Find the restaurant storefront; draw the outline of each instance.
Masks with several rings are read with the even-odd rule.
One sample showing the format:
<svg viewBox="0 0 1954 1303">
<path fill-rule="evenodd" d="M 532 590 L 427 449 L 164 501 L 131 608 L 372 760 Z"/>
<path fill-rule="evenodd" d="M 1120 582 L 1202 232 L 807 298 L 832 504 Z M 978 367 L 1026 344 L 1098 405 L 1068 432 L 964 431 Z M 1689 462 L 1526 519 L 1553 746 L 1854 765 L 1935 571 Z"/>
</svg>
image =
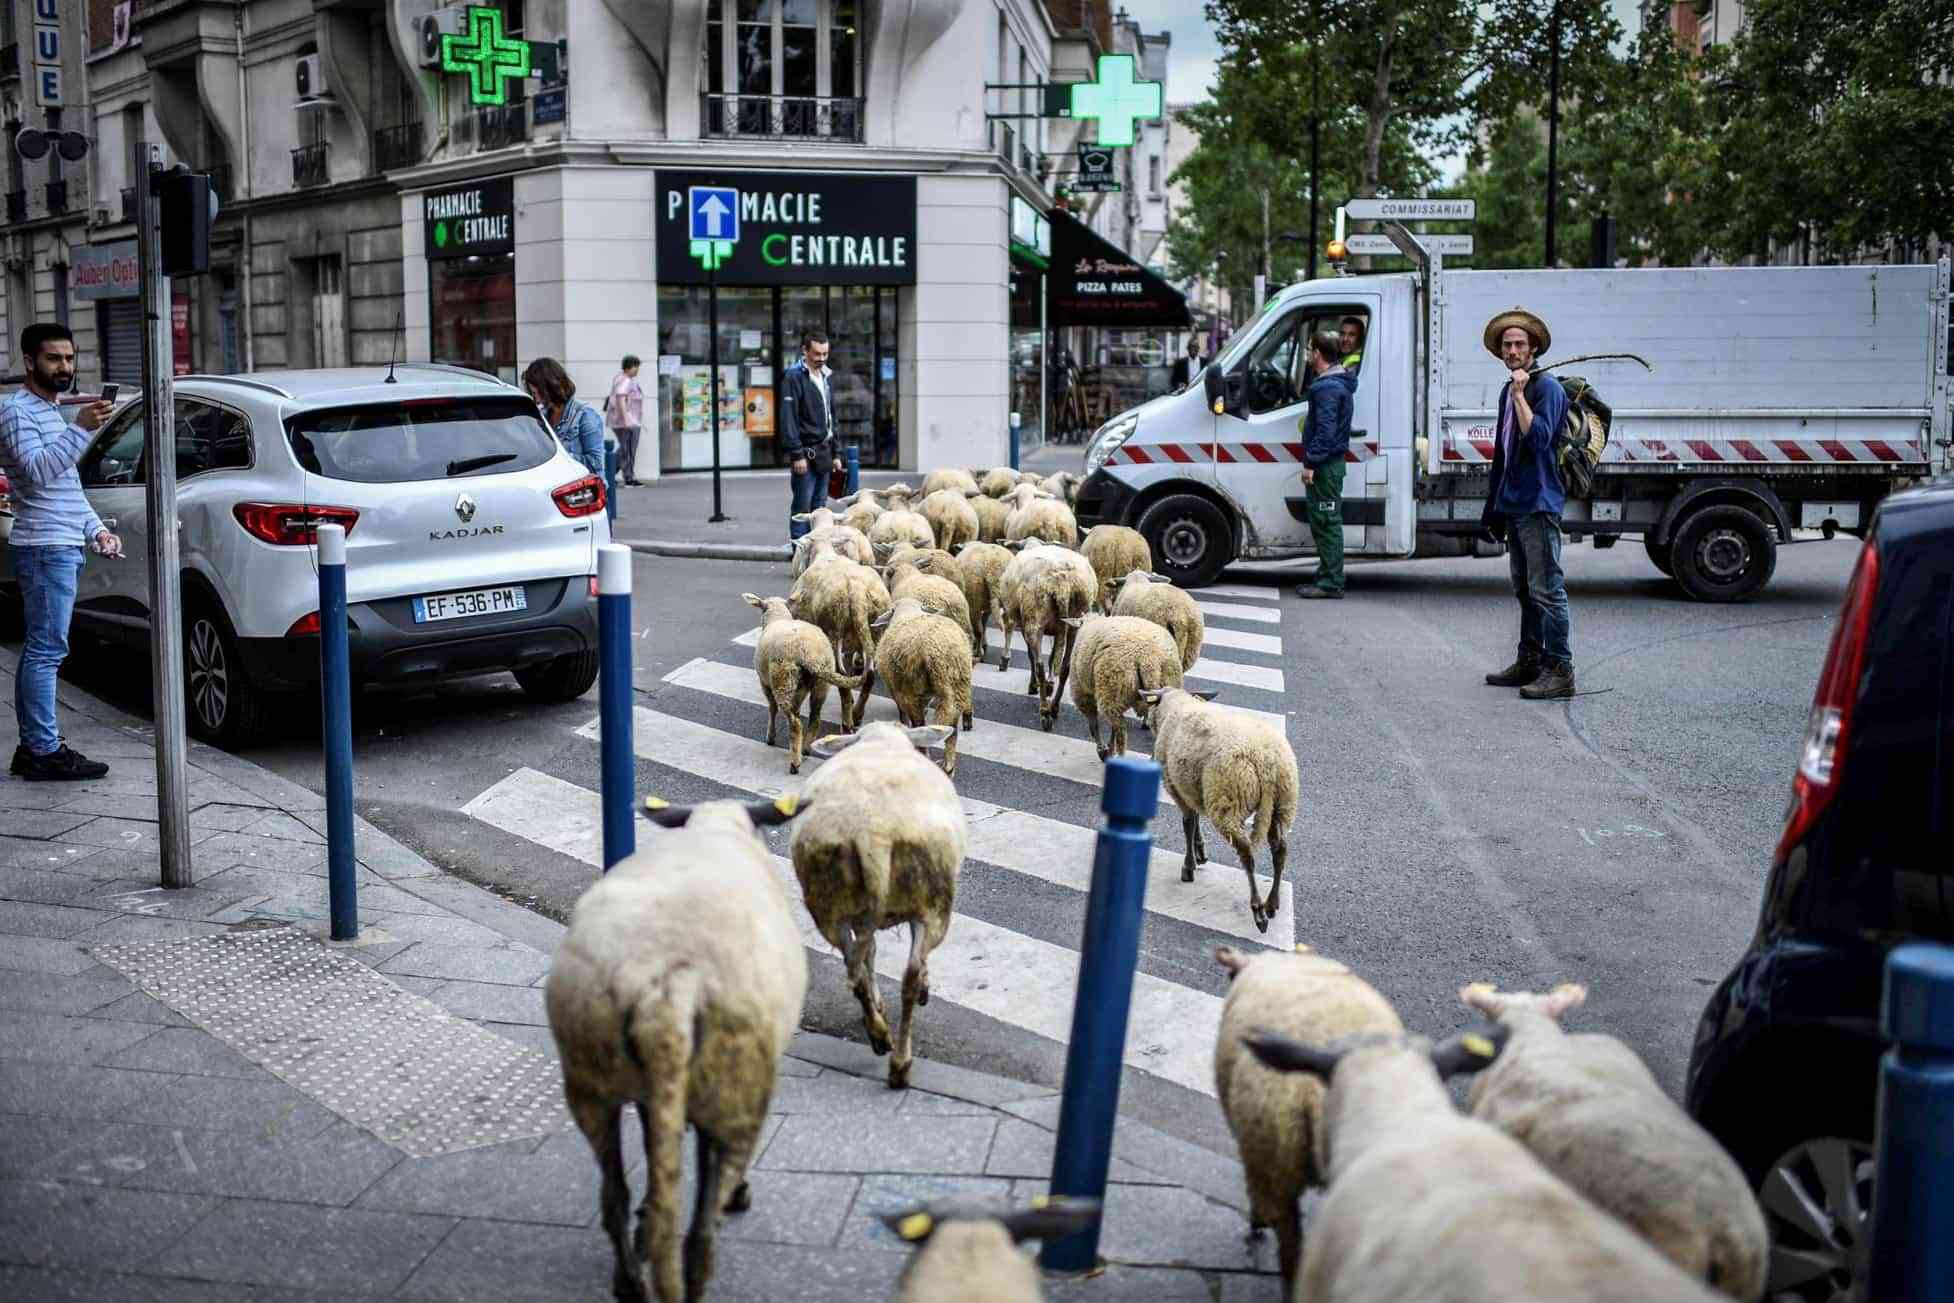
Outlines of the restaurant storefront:
<svg viewBox="0 0 1954 1303">
<path fill-rule="evenodd" d="M 1187 331 L 1193 322 L 1183 295 L 1128 254 L 1064 211 L 1051 212 L 1051 268 L 1045 279 L 1049 347 L 1052 355 L 1051 429 L 1053 441 L 1078 442 L 1113 416 L 1168 391 L 1174 361 L 1173 332 Z"/>
<path fill-rule="evenodd" d="M 427 261 L 431 336 L 431 360 L 469 367 L 515 383 L 518 372 L 513 177 L 501 176 L 429 191 L 423 196 L 424 248 Z"/>
<path fill-rule="evenodd" d="M 784 466 L 776 404 L 782 372 L 798 359 L 803 333 L 818 328 L 830 339 L 831 389 L 840 444 L 858 448 L 864 466 L 897 465 L 902 394 L 899 342 L 906 300 L 916 282 L 916 178 L 859 174 L 659 170 L 656 189 L 657 325 L 656 391 L 658 464 L 664 471 L 711 469 L 716 434 L 721 467 Z M 702 219 L 725 238 L 694 240 L 694 208 L 701 202 L 715 205 Z M 716 312 L 719 377 L 717 423 L 713 406 L 713 320 Z M 735 194 L 737 212 L 705 191 Z"/>
</svg>

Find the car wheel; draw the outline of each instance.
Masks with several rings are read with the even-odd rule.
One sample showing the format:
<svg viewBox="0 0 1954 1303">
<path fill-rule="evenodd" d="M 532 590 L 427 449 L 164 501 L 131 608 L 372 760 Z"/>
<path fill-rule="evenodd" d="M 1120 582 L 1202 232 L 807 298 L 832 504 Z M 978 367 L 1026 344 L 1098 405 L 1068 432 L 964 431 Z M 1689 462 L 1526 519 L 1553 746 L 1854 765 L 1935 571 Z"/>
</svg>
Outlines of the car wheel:
<svg viewBox="0 0 1954 1303">
<path fill-rule="evenodd" d="M 1869 1276 L 1872 1231 L 1871 1218 L 1875 1164 L 1873 1147 L 1865 1141 L 1833 1135 L 1822 1135 L 1795 1141 L 1767 1165 L 1756 1191 L 1765 1215 L 1771 1243 L 1767 1296 L 1778 1303 L 1850 1303 Z"/>
<path fill-rule="evenodd" d="M 1139 519 L 1138 530 L 1145 538 L 1157 568 L 1181 588 L 1198 588 L 1213 582 L 1232 558 L 1232 530 L 1225 514 L 1209 499 L 1189 493 L 1166 497 L 1148 507 Z"/>
<path fill-rule="evenodd" d="M 184 619 L 184 653 L 185 711 L 187 732 L 200 740 L 227 750 L 251 744 L 266 733 L 271 712 L 267 696 L 246 677 L 231 626 L 222 612 L 205 601 L 186 604 Z"/>
<path fill-rule="evenodd" d="M 598 652 L 592 650 L 560 656 L 548 661 L 514 670 L 514 676 L 527 695 L 541 702 L 561 703 L 574 700 L 586 694 L 596 681 L 599 670 Z"/>
<path fill-rule="evenodd" d="M 1674 578 L 1693 599 L 1709 602 L 1732 602 L 1747 598 L 1765 586 L 1774 571 L 1777 549 L 1772 529 L 1753 512 L 1737 506 L 1724 505 L 1704 508 L 1688 516 L 1675 532 L 1673 542 Z"/>
<path fill-rule="evenodd" d="M 1642 541 L 1649 561 L 1666 576 L 1674 577 L 1674 569 L 1672 545 L 1667 543 L 1657 544 L 1651 536 L 1644 535 Z"/>
</svg>

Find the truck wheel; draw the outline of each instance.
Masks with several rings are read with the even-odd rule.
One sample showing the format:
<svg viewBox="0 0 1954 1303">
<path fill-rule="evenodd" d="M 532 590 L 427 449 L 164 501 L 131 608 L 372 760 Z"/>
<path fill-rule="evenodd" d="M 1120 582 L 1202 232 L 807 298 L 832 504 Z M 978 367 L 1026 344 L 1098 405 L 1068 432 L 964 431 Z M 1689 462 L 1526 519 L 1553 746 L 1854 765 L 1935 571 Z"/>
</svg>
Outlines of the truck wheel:
<svg viewBox="0 0 1954 1303">
<path fill-rule="evenodd" d="M 1137 528 L 1147 542 L 1156 566 L 1180 588 L 1199 588 L 1213 582 L 1232 558 L 1232 530 L 1224 513 L 1207 499 L 1190 493 L 1161 498 L 1141 515 Z"/>
<path fill-rule="evenodd" d="M 1644 535 L 1642 540 L 1649 560 L 1666 576 L 1674 577 L 1674 569 L 1672 544 L 1667 543 L 1657 544 L 1651 536 Z"/>
<path fill-rule="evenodd" d="M 1754 513 L 1736 505 L 1709 506 L 1688 516 L 1674 533 L 1674 577 L 1693 599 L 1709 602 L 1731 602 L 1745 599 L 1764 587 L 1775 570 L 1776 544 L 1771 528 Z"/>
</svg>

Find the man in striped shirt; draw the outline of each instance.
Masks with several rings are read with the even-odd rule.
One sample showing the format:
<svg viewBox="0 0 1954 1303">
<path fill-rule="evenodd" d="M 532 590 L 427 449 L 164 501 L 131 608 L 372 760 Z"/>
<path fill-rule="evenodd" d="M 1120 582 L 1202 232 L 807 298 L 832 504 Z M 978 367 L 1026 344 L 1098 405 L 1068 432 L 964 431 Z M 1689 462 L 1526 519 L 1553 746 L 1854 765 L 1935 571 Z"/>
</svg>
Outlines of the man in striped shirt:
<svg viewBox="0 0 1954 1303">
<path fill-rule="evenodd" d="M 86 759 L 60 739 L 56 719 L 56 677 L 67 652 L 70 621 L 88 547 L 111 559 L 121 556 L 121 540 L 101 524 L 83 493 L 75 466 L 112 406 L 98 401 L 81 407 L 72 425 L 63 418 L 57 399 L 74 381 L 76 354 L 71 331 L 59 323 L 37 323 L 24 329 L 20 342 L 26 373 L 24 386 L 0 403 L 0 466 L 11 481 L 15 523 L 9 540 L 14 572 L 21 591 L 26 635 L 16 672 L 15 705 L 20 741 L 13 755 L 11 773 L 32 781 L 94 779 L 107 774 L 108 765 Z"/>
</svg>

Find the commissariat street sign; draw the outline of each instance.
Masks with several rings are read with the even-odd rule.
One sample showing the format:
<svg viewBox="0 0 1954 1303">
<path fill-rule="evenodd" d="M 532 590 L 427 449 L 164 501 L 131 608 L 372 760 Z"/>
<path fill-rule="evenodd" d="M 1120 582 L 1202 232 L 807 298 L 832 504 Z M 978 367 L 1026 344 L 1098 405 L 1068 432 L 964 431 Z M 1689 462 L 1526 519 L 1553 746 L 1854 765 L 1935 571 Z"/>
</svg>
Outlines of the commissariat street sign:
<svg viewBox="0 0 1954 1303">
<path fill-rule="evenodd" d="M 1426 220 L 1476 220 L 1476 201 L 1471 199 L 1351 198 L 1344 206 L 1348 219 L 1358 221 L 1385 220 L 1411 221 Z"/>
<path fill-rule="evenodd" d="M 1416 239 L 1426 250 L 1448 256 L 1470 255 L 1474 250 L 1474 237 L 1470 235 L 1414 233 Z M 1354 234 L 1347 237 L 1345 243 L 1347 252 L 1352 255 L 1398 255 L 1400 251 L 1388 235 Z"/>
</svg>

